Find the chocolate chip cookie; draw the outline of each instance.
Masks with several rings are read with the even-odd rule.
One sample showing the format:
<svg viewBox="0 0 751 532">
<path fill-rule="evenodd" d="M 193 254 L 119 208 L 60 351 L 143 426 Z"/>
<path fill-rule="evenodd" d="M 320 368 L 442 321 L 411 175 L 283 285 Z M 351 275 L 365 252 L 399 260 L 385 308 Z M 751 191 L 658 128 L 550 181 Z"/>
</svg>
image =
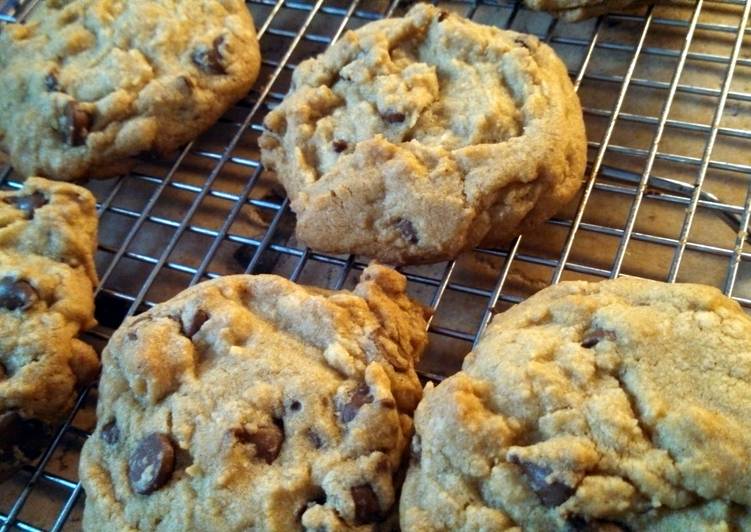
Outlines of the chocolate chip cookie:
<svg viewBox="0 0 751 532">
<path fill-rule="evenodd" d="M 549 12 L 556 17 L 569 21 L 578 21 L 606 14 L 610 12 L 639 7 L 655 2 L 655 0 L 544 0 L 524 0 L 525 5 L 532 9 Z M 658 3 L 671 3 L 671 0 L 662 0 Z"/>
<path fill-rule="evenodd" d="M 747 530 L 751 525 L 751 321 L 737 304 L 713 288 L 697 285 L 672 285 L 638 279 L 622 279 L 598 283 L 568 282 L 545 290 L 495 318 L 475 351 L 466 358 L 462 371 L 427 391 L 415 415 L 414 458 L 405 483 L 400 508 L 402 530 L 610 530 Z"/>
<path fill-rule="evenodd" d="M 133 0 L 126 2 L 111 0 L 48 0 L 39 4 L 25 24 L 6 25 L 0 33 L 0 148 L 9 153 L 12 165 L 22 175 L 40 175 L 63 180 L 110 176 L 125 172 L 139 154 L 166 154 L 189 141 L 213 124 L 231 105 L 246 94 L 256 78 L 260 63 L 259 50 L 252 18 L 242 0 Z"/>
<path fill-rule="evenodd" d="M 96 242 L 97 221 L 94 198 L 86 189 L 66 183 L 55 183 L 39 178 L 30 178 L 20 191 L 0 193 L 0 476 L 4 476 L 25 461 L 38 455 L 52 424 L 60 420 L 72 406 L 78 389 L 96 376 L 99 367 L 98 358 L 92 347 L 78 339 L 81 332 L 94 325 L 93 287 L 97 280 L 93 259 Z"/>
<path fill-rule="evenodd" d="M 275 173 L 286 189 L 297 217 L 297 237 L 307 245 L 326 252 L 364 254 L 393 264 L 444 260 L 480 243 L 501 244 L 547 219 L 572 198 L 580 186 L 586 162 L 586 142 L 581 108 L 564 65 L 549 46 L 528 35 L 480 25 L 426 4 L 417 4 L 403 17 L 374 22 L 346 34 L 323 54 L 300 64 L 293 74 L 292 88 L 282 103 L 266 116 L 260 142 L 263 164 Z"/>
<path fill-rule="evenodd" d="M 278 276 L 229 276 L 200 284 L 124 323 L 104 350 L 96 429 L 83 448 L 79 472 L 87 495 L 83 529 L 98 530 L 105 521 L 114 529 L 227 530 L 371 530 L 390 515 L 396 496 L 398 472 L 412 429 L 411 415 L 422 393 L 414 366 L 426 344 L 425 310 L 405 296 L 406 279 L 394 271 L 376 264 L 366 269 L 353 292 L 332 292 L 299 286 Z"/>
</svg>

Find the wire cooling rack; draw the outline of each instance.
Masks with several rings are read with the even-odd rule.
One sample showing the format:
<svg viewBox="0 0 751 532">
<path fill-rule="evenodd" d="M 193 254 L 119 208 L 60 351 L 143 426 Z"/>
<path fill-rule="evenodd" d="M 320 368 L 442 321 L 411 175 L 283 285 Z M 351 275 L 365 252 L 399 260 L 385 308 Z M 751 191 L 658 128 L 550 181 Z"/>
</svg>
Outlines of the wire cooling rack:
<svg viewBox="0 0 751 532">
<path fill-rule="evenodd" d="M 567 64 L 583 104 L 588 131 L 590 167 L 581 193 L 566 212 L 504 249 L 478 249 L 446 264 L 404 268 L 411 294 L 436 310 L 430 328 L 431 346 L 420 366 L 423 377 L 438 379 L 456 370 L 494 313 L 515 304 L 546 285 L 567 279 L 600 279 L 630 274 L 667 281 L 693 281 L 717 286 L 745 307 L 751 307 L 750 253 L 745 249 L 751 208 L 751 34 L 748 23 L 751 0 L 702 1 L 618 14 L 570 25 L 503 1 L 435 2 L 477 21 L 533 33 L 554 46 Z M 334 288 L 351 287 L 366 264 L 365 258 L 320 254 L 297 244 L 293 235 L 294 217 L 285 198 L 259 164 L 257 142 L 264 114 L 284 97 L 295 64 L 320 52 L 345 31 L 382 17 L 401 13 L 413 2 L 385 1 L 256 1 L 247 2 L 257 24 L 264 61 L 256 87 L 213 128 L 169 160 L 144 160 L 129 176 L 87 184 L 99 201 L 100 243 L 96 261 L 102 282 L 96 292 L 98 326 L 86 337 L 100 349 L 124 317 L 144 310 L 201 280 L 236 272 L 273 272 L 304 283 Z M 0 525 L 3 530 L 79 529 L 84 496 L 77 480 L 78 452 L 94 424 L 95 387 L 86 390 L 37 463 L 0 485 Z M 0 22 L 22 21 L 36 1 L 0 0 Z M 7 165 L 0 172 L 3 187 L 20 186 Z"/>
</svg>

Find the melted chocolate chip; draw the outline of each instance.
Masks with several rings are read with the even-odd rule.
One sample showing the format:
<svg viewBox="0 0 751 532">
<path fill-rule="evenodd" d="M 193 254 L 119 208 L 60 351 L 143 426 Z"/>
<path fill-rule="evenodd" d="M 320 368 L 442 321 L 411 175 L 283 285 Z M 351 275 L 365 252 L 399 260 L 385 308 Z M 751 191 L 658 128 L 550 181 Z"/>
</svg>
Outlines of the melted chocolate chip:
<svg viewBox="0 0 751 532">
<path fill-rule="evenodd" d="M 66 104 L 63 125 L 63 138 L 66 143 L 71 146 L 80 146 L 84 144 L 92 123 L 92 116 L 86 111 L 82 109 L 77 101 L 70 101 Z"/>
<path fill-rule="evenodd" d="M 11 205 L 23 212 L 25 218 L 29 220 L 33 219 L 35 210 L 47 204 L 48 202 L 47 198 L 40 191 L 36 191 L 30 194 L 24 195 L 9 196 L 3 199 L 4 203 Z"/>
<path fill-rule="evenodd" d="M 218 75 L 225 74 L 227 70 L 223 64 L 223 57 L 221 51 L 221 47 L 225 40 L 225 36 L 219 36 L 214 39 L 210 48 L 202 46 L 195 50 L 191 57 L 193 63 L 206 73 Z"/>
<path fill-rule="evenodd" d="M 415 228 L 411 221 L 405 219 L 399 218 L 395 224 L 396 227 L 400 232 L 405 241 L 412 244 L 417 244 L 419 240 L 416 229 Z"/>
<path fill-rule="evenodd" d="M 324 442 L 317 432 L 309 428 L 306 434 L 308 438 L 316 449 L 320 449 L 322 447 Z"/>
<path fill-rule="evenodd" d="M 59 82 L 55 74 L 50 71 L 45 77 L 44 81 L 45 87 L 48 91 L 53 92 L 59 92 L 60 90 Z"/>
<path fill-rule="evenodd" d="M 441 22 L 445 20 L 449 15 L 449 12 L 443 10 L 439 13 L 438 17 L 438 21 Z"/>
<path fill-rule="evenodd" d="M 112 420 L 103 426 L 101 433 L 101 437 L 103 441 L 109 445 L 113 445 L 119 442 L 120 436 L 120 430 L 115 420 Z"/>
<path fill-rule="evenodd" d="M 527 49 L 527 50 L 531 50 L 531 47 L 528 42 L 526 38 L 519 36 L 521 37 L 517 37 L 514 39 L 514 43 Z"/>
<path fill-rule="evenodd" d="M 383 115 L 383 119 L 388 123 L 400 123 L 405 121 L 406 117 L 405 113 L 392 111 Z"/>
<path fill-rule="evenodd" d="M 345 140 L 341 139 L 337 139 L 332 142 L 334 150 L 338 153 L 340 153 L 344 151 L 348 148 L 348 142 Z"/>
<path fill-rule="evenodd" d="M 299 411 L 302 407 L 301 403 L 299 401 L 295 400 L 293 400 L 290 404 L 290 410 L 294 412 L 295 412 Z"/>
<path fill-rule="evenodd" d="M 353 486 L 350 491 L 355 507 L 355 524 L 360 525 L 377 522 L 381 517 L 381 511 L 378 499 L 375 493 L 370 485 Z"/>
<path fill-rule="evenodd" d="M 358 412 L 362 406 L 373 402 L 373 398 L 370 394 L 367 384 L 361 383 L 355 390 L 347 403 L 341 408 L 340 413 L 341 420 L 345 423 L 352 421 L 356 417 Z"/>
<path fill-rule="evenodd" d="M 174 445 L 169 437 L 162 433 L 152 433 L 142 439 L 128 460 L 128 474 L 132 489 L 138 494 L 149 494 L 159 489 L 167 483 L 173 474 L 175 462 L 175 452 Z"/>
<path fill-rule="evenodd" d="M 545 467 L 529 462 L 524 462 L 514 458 L 513 462 L 520 466 L 529 482 L 531 488 L 538 496 L 544 505 L 548 507 L 558 506 L 570 498 L 573 494 L 575 490 L 569 486 L 563 483 L 554 480 L 550 482 L 547 480 L 552 471 Z"/>
<path fill-rule="evenodd" d="M 182 334 L 188 338 L 192 338 L 198 333 L 201 328 L 209 318 L 209 314 L 204 311 L 199 309 L 193 315 L 188 323 L 182 323 Z"/>
<path fill-rule="evenodd" d="M 284 434 L 279 422 L 275 421 L 275 425 L 267 425 L 261 426 L 252 431 L 241 429 L 235 430 L 235 435 L 240 442 L 253 444 L 258 457 L 264 460 L 268 464 L 273 463 L 280 453 L 282 445 L 284 441 Z"/>
<path fill-rule="evenodd" d="M 608 331 L 600 329 L 596 329 L 586 335 L 582 341 L 581 346 L 585 348 L 591 348 L 597 345 L 600 341 L 605 340 L 616 341 L 616 334 L 612 331 Z"/>
<path fill-rule="evenodd" d="M 0 280 L 0 307 L 10 310 L 25 310 L 31 307 L 37 301 L 38 297 L 37 293 L 29 282 L 22 280 L 16 280 L 11 277 L 5 277 Z"/>
</svg>

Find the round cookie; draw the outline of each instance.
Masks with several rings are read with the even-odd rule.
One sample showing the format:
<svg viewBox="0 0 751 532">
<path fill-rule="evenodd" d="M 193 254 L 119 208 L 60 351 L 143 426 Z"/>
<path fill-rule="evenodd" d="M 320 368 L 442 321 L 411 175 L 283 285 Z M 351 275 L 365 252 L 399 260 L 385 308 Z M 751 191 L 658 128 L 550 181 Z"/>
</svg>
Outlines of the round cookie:
<svg viewBox="0 0 751 532">
<path fill-rule="evenodd" d="M 589 531 L 664 530 L 747 530 L 751 528 L 751 322 L 738 305 L 715 289 L 699 285 L 675 285 L 627 278 L 597 283 L 571 282 L 548 288 L 494 319 L 475 351 L 466 358 L 462 371 L 427 391 L 415 414 L 414 456 L 401 496 L 400 519 L 404 531 L 451 530 L 585 530 Z"/>
<path fill-rule="evenodd" d="M 501 244 L 547 219 L 572 198 L 580 186 L 586 162 L 586 141 L 580 105 L 564 66 L 552 49 L 534 37 L 474 23 L 426 4 L 418 4 L 403 17 L 374 22 L 346 34 L 319 57 L 302 62 L 293 73 L 292 88 L 281 104 L 267 114 L 260 142 L 263 164 L 275 172 L 289 195 L 297 220 L 297 238 L 314 249 L 330 252 L 363 254 L 390 263 L 414 263 L 444 260 L 480 243 Z"/>
<path fill-rule="evenodd" d="M 166 154 L 189 141 L 213 124 L 231 105 L 246 94 L 257 77 L 260 64 L 259 50 L 252 18 L 242 0 L 130 0 L 126 2 L 110 0 L 73 0 L 64 2 L 48 0 L 39 4 L 25 24 L 6 25 L 0 33 L 0 148 L 8 153 L 12 164 L 21 175 L 39 175 L 62 180 L 112 176 L 127 171 L 139 154 Z"/>
<path fill-rule="evenodd" d="M 115 333 L 103 354 L 103 374 L 100 382 L 97 429 L 83 447 L 80 474 L 86 493 L 84 530 L 99 530 L 103 522 L 118 530 L 297 530 L 372 530 L 390 514 L 397 496 L 400 465 L 412 431 L 411 415 L 422 393 L 414 367 L 427 341 L 424 309 L 406 298 L 406 279 L 391 269 L 375 265 L 366 269 L 354 292 L 333 292 L 300 286 L 277 276 L 230 276 L 203 283 L 127 322 Z"/>
</svg>

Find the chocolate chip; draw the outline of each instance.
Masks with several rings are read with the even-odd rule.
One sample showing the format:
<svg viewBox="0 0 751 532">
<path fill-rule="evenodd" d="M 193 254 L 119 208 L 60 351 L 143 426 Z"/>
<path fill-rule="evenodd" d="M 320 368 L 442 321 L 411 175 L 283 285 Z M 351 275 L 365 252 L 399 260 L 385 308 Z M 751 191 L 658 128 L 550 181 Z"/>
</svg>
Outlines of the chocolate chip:
<svg viewBox="0 0 751 532">
<path fill-rule="evenodd" d="M 37 301 L 38 297 L 37 293 L 29 282 L 21 280 L 16 280 L 11 277 L 5 277 L 0 280 L 0 306 L 12 311 L 18 309 L 25 310 L 32 306 Z"/>
<path fill-rule="evenodd" d="M 406 117 L 405 113 L 392 111 L 386 113 L 383 117 L 384 120 L 389 123 L 400 123 L 405 121 Z"/>
<path fill-rule="evenodd" d="M 174 445 L 169 437 L 162 433 L 152 433 L 142 439 L 128 460 L 128 474 L 132 489 L 138 494 L 149 494 L 159 489 L 167 483 L 171 477 L 174 470 L 175 460 L 175 452 Z"/>
<path fill-rule="evenodd" d="M 225 40 L 225 36 L 217 36 L 214 40 L 210 48 L 202 46 L 195 50 L 191 57 L 193 63 L 206 73 L 219 75 L 227 73 L 225 67 L 222 63 L 223 57 L 221 51 L 221 47 Z"/>
<path fill-rule="evenodd" d="M 209 314 L 204 311 L 199 309 L 193 314 L 188 323 L 182 323 L 181 331 L 184 336 L 191 339 L 198 333 L 201 328 L 209 318 Z"/>
<path fill-rule="evenodd" d="M 280 453 L 284 439 L 284 435 L 280 421 L 275 421 L 275 424 L 261 426 L 251 432 L 244 429 L 239 429 L 235 430 L 235 435 L 240 442 L 254 444 L 256 455 L 268 464 L 273 463 Z"/>
<path fill-rule="evenodd" d="M 325 491 L 317 485 L 314 489 L 313 493 L 308 499 L 300 508 L 296 514 L 298 522 L 301 520 L 303 515 L 307 509 L 313 506 L 318 505 L 322 506 L 325 505 L 327 499 Z"/>
<path fill-rule="evenodd" d="M 362 525 L 378 521 L 381 517 L 381 511 L 378 499 L 375 493 L 370 485 L 353 486 L 350 491 L 355 507 L 355 524 Z"/>
<path fill-rule="evenodd" d="M 323 442 L 321 438 L 316 432 L 311 429 L 308 429 L 307 434 L 308 438 L 316 449 L 320 449 L 323 445 Z"/>
<path fill-rule="evenodd" d="M 441 22 L 445 20 L 449 15 L 449 12 L 443 10 L 439 13 L 438 17 L 438 21 Z"/>
<path fill-rule="evenodd" d="M 53 92 L 59 92 L 60 90 L 59 82 L 55 74 L 50 71 L 45 77 L 44 81 L 45 87 L 48 91 Z"/>
<path fill-rule="evenodd" d="M 118 443 L 120 438 L 120 431 L 118 426 L 115 420 L 111 420 L 111 421 L 104 425 L 101 432 L 101 437 L 104 442 L 110 445 Z"/>
<path fill-rule="evenodd" d="M 527 49 L 527 50 L 531 50 L 531 47 L 526 38 L 519 36 L 521 37 L 517 37 L 514 39 L 514 43 Z"/>
<path fill-rule="evenodd" d="M 585 348 L 591 348 L 597 345 L 600 341 L 605 340 L 616 341 L 616 334 L 612 331 L 608 331 L 600 329 L 596 329 L 585 335 L 584 339 L 582 341 L 581 346 Z"/>
<path fill-rule="evenodd" d="M 545 467 L 529 462 L 524 462 L 514 458 L 512 461 L 520 466 L 529 482 L 531 488 L 538 496 L 544 505 L 548 507 L 558 506 L 570 498 L 573 494 L 575 490 L 569 486 L 563 483 L 554 480 L 550 482 L 547 480 L 552 471 Z"/>
<path fill-rule="evenodd" d="M 348 144 L 346 140 L 341 139 L 337 139 L 333 141 L 333 146 L 334 150 L 338 153 L 340 153 L 344 151 L 348 148 Z"/>
<path fill-rule="evenodd" d="M 63 138 L 66 143 L 71 146 L 79 146 L 84 144 L 92 123 L 92 117 L 89 112 L 82 109 L 77 101 L 70 101 L 66 104 L 63 125 Z"/>
<path fill-rule="evenodd" d="M 293 400 L 290 404 L 290 409 L 295 412 L 300 410 L 302 406 L 300 402 L 296 400 Z"/>
<path fill-rule="evenodd" d="M 409 243 L 413 244 L 417 244 L 419 240 L 416 230 L 414 226 L 410 220 L 399 218 L 395 224 L 396 228 L 399 230 L 405 240 Z"/>
<path fill-rule="evenodd" d="M 353 420 L 362 406 L 373 402 L 373 398 L 370 394 L 367 384 L 361 383 L 355 390 L 347 403 L 341 408 L 340 413 L 341 420 L 345 423 L 347 423 Z"/>
<path fill-rule="evenodd" d="M 621 524 L 610 521 L 598 520 L 587 520 L 580 516 L 570 516 L 566 522 L 568 530 L 574 532 L 628 532 L 629 529 Z"/>
<path fill-rule="evenodd" d="M 25 218 L 29 220 L 33 219 L 35 210 L 47 204 L 48 202 L 47 198 L 40 191 L 36 191 L 30 194 L 24 195 L 8 196 L 3 199 L 4 203 L 11 205 L 23 212 Z"/>
</svg>

